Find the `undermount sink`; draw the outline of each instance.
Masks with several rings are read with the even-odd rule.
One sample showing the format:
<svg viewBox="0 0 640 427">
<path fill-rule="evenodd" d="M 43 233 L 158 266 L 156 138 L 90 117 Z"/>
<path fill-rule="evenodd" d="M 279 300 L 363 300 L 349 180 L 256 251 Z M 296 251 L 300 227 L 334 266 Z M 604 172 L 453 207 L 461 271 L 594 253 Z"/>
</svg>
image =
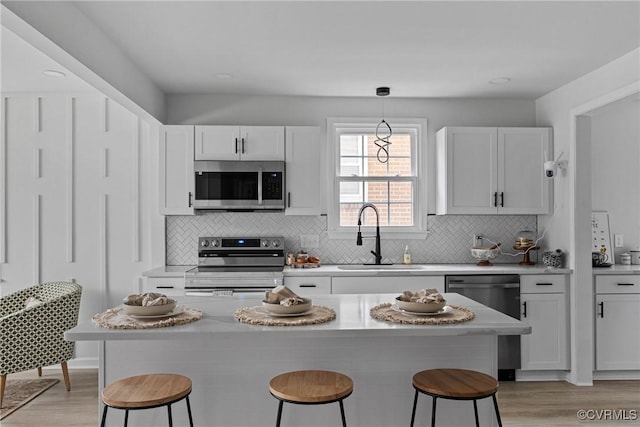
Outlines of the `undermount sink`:
<svg viewBox="0 0 640 427">
<path fill-rule="evenodd" d="M 379 265 L 373 264 L 357 264 L 353 265 L 341 265 L 337 266 L 338 269 L 347 270 L 406 270 L 421 270 L 422 266 L 413 265 L 393 264 L 384 265 L 384 264 Z"/>
</svg>

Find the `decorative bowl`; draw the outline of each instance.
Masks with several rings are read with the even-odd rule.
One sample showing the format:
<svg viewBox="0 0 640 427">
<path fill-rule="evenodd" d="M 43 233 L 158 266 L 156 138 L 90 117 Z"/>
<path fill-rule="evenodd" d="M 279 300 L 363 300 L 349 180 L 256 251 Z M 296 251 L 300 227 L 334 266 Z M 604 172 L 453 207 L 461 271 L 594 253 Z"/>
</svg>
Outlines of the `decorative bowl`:
<svg viewBox="0 0 640 427">
<path fill-rule="evenodd" d="M 493 265 L 490 260 L 495 258 L 499 250 L 490 248 L 482 247 L 475 247 L 471 249 L 471 255 L 480 261 L 476 265 L 483 266 L 488 266 Z"/>
<path fill-rule="evenodd" d="M 269 312 L 275 314 L 298 314 L 303 313 L 311 309 L 312 303 L 311 299 L 303 298 L 304 302 L 299 304 L 295 304 L 290 306 L 286 306 L 279 304 L 270 303 L 263 301 L 263 307 Z"/>
<path fill-rule="evenodd" d="M 169 304 L 150 306 L 142 306 L 125 303 L 121 306 L 123 307 L 122 312 L 127 315 L 146 316 L 158 316 L 163 315 L 169 313 L 175 309 L 176 305 L 176 300 L 169 300 Z"/>
<path fill-rule="evenodd" d="M 443 309 L 446 304 L 446 301 L 440 302 L 430 302 L 426 303 L 402 301 L 399 296 L 396 299 L 396 304 L 399 309 L 404 310 L 409 312 L 422 313 L 434 313 L 439 311 Z"/>
</svg>

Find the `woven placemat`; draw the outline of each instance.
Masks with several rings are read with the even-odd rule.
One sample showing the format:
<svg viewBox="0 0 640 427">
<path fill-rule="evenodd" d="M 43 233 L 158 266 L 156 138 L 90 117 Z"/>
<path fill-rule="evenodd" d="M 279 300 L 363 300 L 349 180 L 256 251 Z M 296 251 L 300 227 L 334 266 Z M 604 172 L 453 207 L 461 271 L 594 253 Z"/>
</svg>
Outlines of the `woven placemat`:
<svg viewBox="0 0 640 427">
<path fill-rule="evenodd" d="M 124 314 L 121 307 L 112 308 L 92 316 L 92 321 L 95 325 L 107 328 L 116 329 L 146 329 L 175 326 L 190 323 L 201 319 L 205 316 L 202 311 L 185 306 L 179 305 L 173 310 L 180 313 L 173 316 L 167 317 L 144 318 L 134 317 Z"/>
<path fill-rule="evenodd" d="M 428 316 L 423 316 L 415 315 L 395 310 L 390 303 L 385 303 L 376 306 L 370 309 L 370 315 L 375 319 L 397 323 L 410 324 L 427 324 L 432 325 L 451 324 L 464 322 L 472 320 L 476 315 L 468 308 L 454 305 L 449 305 L 450 311 L 438 315 Z"/>
<path fill-rule="evenodd" d="M 244 307 L 237 309 L 234 314 L 235 318 L 242 323 L 257 325 L 272 326 L 299 326 L 324 323 L 336 319 L 336 312 L 332 309 L 328 307 L 313 305 L 309 314 L 299 316 L 285 317 L 277 317 L 269 314 L 262 306 Z"/>
</svg>

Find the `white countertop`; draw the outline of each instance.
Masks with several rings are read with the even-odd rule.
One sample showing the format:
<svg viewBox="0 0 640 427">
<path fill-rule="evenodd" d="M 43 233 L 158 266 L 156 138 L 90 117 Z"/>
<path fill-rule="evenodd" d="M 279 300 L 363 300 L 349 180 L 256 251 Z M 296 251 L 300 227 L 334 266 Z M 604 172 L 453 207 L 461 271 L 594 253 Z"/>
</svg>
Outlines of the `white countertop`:
<svg viewBox="0 0 640 427">
<path fill-rule="evenodd" d="M 300 268 L 284 267 L 284 276 L 384 276 L 417 275 L 494 274 L 571 274 L 571 269 L 563 268 L 548 268 L 542 265 L 524 266 L 517 264 L 496 264 L 492 266 L 478 266 L 474 264 L 412 264 L 408 270 L 394 264 L 393 269 L 385 270 L 383 265 L 380 269 L 352 270 L 341 269 L 339 265 L 322 265 L 317 268 Z M 141 273 L 145 277 L 182 277 L 186 271 L 195 267 L 195 265 L 186 265 L 182 266 L 161 266 Z M 629 267 L 636 267 L 640 271 L 640 266 L 625 266 Z"/>
<path fill-rule="evenodd" d="M 418 337 L 435 336 L 496 335 L 518 335 L 531 333 L 531 327 L 520 321 L 458 294 L 443 294 L 448 303 L 466 307 L 472 310 L 476 316 L 472 321 L 448 325 L 415 325 L 395 323 L 373 319 L 369 313 L 370 309 L 379 304 L 393 301 L 397 294 L 368 294 L 364 295 L 321 295 L 313 296 L 313 304 L 334 308 L 338 317 L 330 322 L 314 325 L 284 327 L 280 326 L 256 326 L 238 322 L 233 316 L 236 309 L 245 306 L 261 305 L 261 299 L 257 297 L 188 297 L 178 298 L 178 303 L 202 310 L 205 314 L 204 319 L 189 324 L 162 328 L 129 330 L 119 329 L 109 329 L 96 326 L 88 319 L 81 319 L 78 325 L 65 333 L 65 338 L 73 341 L 92 340 L 175 340 L 196 339 L 213 340 L 217 338 L 250 334 L 261 334 L 314 337 L 414 336 Z"/>
<path fill-rule="evenodd" d="M 600 275 L 623 274 L 640 274 L 640 265 L 614 265 L 610 267 L 592 268 L 593 275 Z"/>
<path fill-rule="evenodd" d="M 517 264 L 495 264 L 491 266 L 479 266 L 475 264 L 412 264 L 405 269 L 402 265 L 393 265 L 391 269 L 385 269 L 385 266 L 380 266 L 380 269 L 373 269 L 351 270 L 341 269 L 339 265 L 322 265 L 317 268 L 299 268 L 285 267 L 284 272 L 285 276 L 386 276 L 411 275 L 447 275 L 488 274 L 567 274 L 571 273 L 571 269 L 561 268 L 548 268 L 543 265 L 525 266 Z"/>
</svg>

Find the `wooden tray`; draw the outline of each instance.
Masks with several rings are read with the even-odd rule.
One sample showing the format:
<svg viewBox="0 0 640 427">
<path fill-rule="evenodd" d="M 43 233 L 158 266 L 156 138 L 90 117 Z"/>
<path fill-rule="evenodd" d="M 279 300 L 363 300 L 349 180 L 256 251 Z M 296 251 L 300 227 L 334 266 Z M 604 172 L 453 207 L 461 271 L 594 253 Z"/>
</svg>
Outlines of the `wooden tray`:
<svg viewBox="0 0 640 427">
<path fill-rule="evenodd" d="M 312 262 L 306 263 L 301 263 L 295 262 L 293 265 L 294 268 L 315 268 L 320 267 L 320 262 L 316 263 L 310 263 Z"/>
</svg>

